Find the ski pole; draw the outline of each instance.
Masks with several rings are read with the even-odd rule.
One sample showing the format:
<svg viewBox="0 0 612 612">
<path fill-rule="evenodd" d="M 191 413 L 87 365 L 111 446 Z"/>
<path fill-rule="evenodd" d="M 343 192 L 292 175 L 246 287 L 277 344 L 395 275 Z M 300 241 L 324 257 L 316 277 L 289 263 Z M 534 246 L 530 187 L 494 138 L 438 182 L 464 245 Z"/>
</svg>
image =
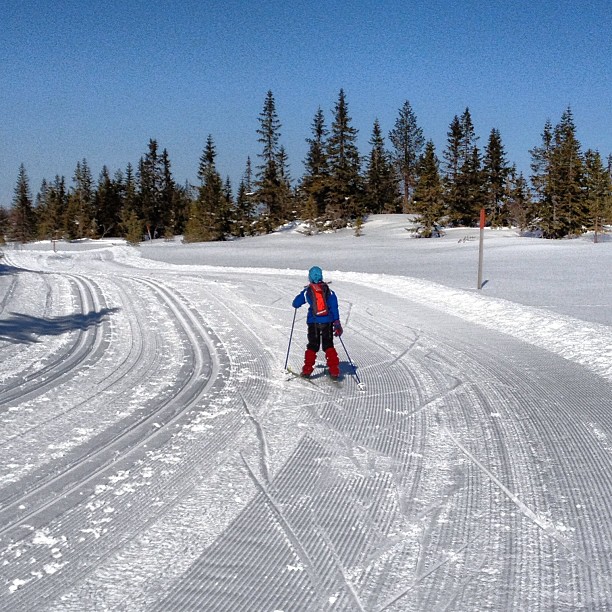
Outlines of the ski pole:
<svg viewBox="0 0 612 612">
<path fill-rule="evenodd" d="M 285 370 L 287 370 L 287 366 L 289 357 L 290 350 L 294 328 L 296 317 L 297 312 L 297 308 L 294 308 L 294 314 L 291 329 L 289 341 L 286 358 L 285 365 Z"/>
<path fill-rule="evenodd" d="M 340 341 L 343 347 L 349 361 L 349 362 L 353 369 L 353 374 L 357 380 L 358 386 L 360 390 L 365 390 L 365 385 L 361 382 L 359 377 L 357 373 L 357 369 L 352 360 L 349 354 L 343 341 L 341 336 L 337 336 Z"/>
</svg>

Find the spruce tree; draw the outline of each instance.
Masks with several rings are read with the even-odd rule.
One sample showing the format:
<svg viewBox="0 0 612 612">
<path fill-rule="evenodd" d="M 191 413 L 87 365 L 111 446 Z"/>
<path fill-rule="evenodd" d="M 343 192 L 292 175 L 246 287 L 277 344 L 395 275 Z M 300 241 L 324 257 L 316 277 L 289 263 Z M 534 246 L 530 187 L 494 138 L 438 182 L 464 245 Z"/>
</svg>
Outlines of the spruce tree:
<svg viewBox="0 0 612 612">
<path fill-rule="evenodd" d="M 389 133 L 389 137 L 394 149 L 393 158 L 398 174 L 401 179 L 404 212 L 409 212 L 409 203 L 416 180 L 417 172 L 417 167 L 425 142 L 422 129 L 418 126 L 416 116 L 408 100 L 406 100 L 400 111 L 393 130 Z"/>
<path fill-rule="evenodd" d="M 506 156 L 500 133 L 497 129 L 492 129 L 489 138 L 485 151 L 483 162 L 484 196 L 487 217 L 494 227 L 508 224 L 508 212 L 505 206 L 507 198 L 507 182 L 510 170 L 506 160 Z"/>
<path fill-rule="evenodd" d="M 521 231 L 528 228 L 534 216 L 533 209 L 533 203 L 528 183 L 522 173 L 517 172 L 516 166 L 512 166 L 509 170 L 507 182 L 507 197 L 505 207 L 507 211 L 507 220 L 510 226 L 518 227 Z"/>
<path fill-rule="evenodd" d="M 445 188 L 445 198 L 451 223 L 463 225 L 472 225 L 477 221 L 480 209 L 484 204 L 484 178 L 481 165 L 480 153 L 476 145 L 477 139 L 469 108 L 466 108 L 461 117 L 455 116 L 450 126 L 444 158 L 446 163 Z"/>
<path fill-rule="evenodd" d="M 138 175 L 137 209 L 139 217 L 143 219 L 149 239 L 159 237 L 164 230 L 165 217 L 167 212 L 164 208 L 163 193 L 164 168 L 162 158 L 158 152 L 158 144 L 156 140 L 150 138 L 147 153 L 139 160 Z"/>
<path fill-rule="evenodd" d="M 66 226 L 68 199 L 64 176 L 56 176 L 52 183 L 45 183 L 41 188 L 39 196 L 40 200 L 37 206 L 38 230 L 38 236 L 42 239 L 52 239 L 56 240 L 66 236 Z"/>
<path fill-rule="evenodd" d="M 248 235 L 252 235 L 256 233 L 255 226 L 254 195 L 252 189 L 252 167 L 250 158 L 247 158 L 246 167 L 238 189 L 236 200 L 233 224 L 232 234 L 239 237 L 243 237 Z"/>
<path fill-rule="evenodd" d="M 123 204 L 122 195 L 123 189 L 123 185 L 115 179 L 111 178 L 108 167 L 104 166 L 100 174 L 96 191 L 94 197 L 93 212 L 98 234 L 101 238 L 107 236 L 113 232 L 117 234 L 121 219 L 121 211 Z"/>
<path fill-rule="evenodd" d="M 440 164 L 435 152 L 435 146 L 431 140 L 426 143 L 425 150 L 417 166 L 417 178 L 413 196 L 413 207 L 417 217 L 417 222 L 421 225 L 420 235 L 424 237 L 432 237 L 435 233 L 435 228 L 440 222 L 444 212 L 443 188 L 439 168 Z"/>
<path fill-rule="evenodd" d="M 257 132 L 259 136 L 258 141 L 264 146 L 259 156 L 262 162 L 258 169 L 256 185 L 257 191 L 257 200 L 265 209 L 261 218 L 261 226 L 263 231 L 270 232 L 283 222 L 286 218 L 285 199 L 285 187 L 279 165 L 279 157 L 280 149 L 279 145 L 281 124 L 276 111 L 276 105 L 272 91 L 268 91 L 265 99 L 264 106 L 259 118 L 260 126 Z"/>
<path fill-rule="evenodd" d="M 558 237 L 581 234 L 587 219 L 587 209 L 584 194 L 584 164 L 580 144 L 576 136 L 576 130 L 571 109 L 569 106 L 563 114 L 559 123 L 555 128 L 554 135 L 553 164 L 553 177 L 555 196 L 558 202 L 558 233 L 553 237 Z"/>
<path fill-rule="evenodd" d="M 21 164 L 19 170 L 17 183 L 15 188 L 12 208 L 11 213 L 11 230 L 10 235 L 12 240 L 23 243 L 29 242 L 35 238 L 36 232 L 36 221 L 29 181 L 26 171 L 25 166 Z"/>
<path fill-rule="evenodd" d="M 302 216 L 314 222 L 324 214 L 326 205 L 328 191 L 329 171 L 327 156 L 327 138 L 329 133 L 325 125 L 324 113 L 320 107 L 316 113 L 311 126 L 312 138 L 305 139 L 309 146 L 308 152 L 304 162 L 305 171 L 300 186 L 300 193 L 303 204 Z"/>
<path fill-rule="evenodd" d="M 345 93 L 341 88 L 334 112 L 334 118 L 331 128 L 331 133 L 328 140 L 327 153 L 329 168 L 328 189 L 326 211 L 326 217 L 334 228 L 346 226 L 349 220 L 356 218 L 362 214 L 363 204 L 363 183 L 361 173 L 361 162 L 356 143 L 358 131 L 351 124 Z"/>
<path fill-rule="evenodd" d="M 93 204 L 94 192 L 92 175 L 85 158 L 81 162 L 77 162 L 75 173 L 73 177 L 73 186 L 69 192 L 65 215 L 65 231 L 68 239 L 72 239 L 93 238 L 97 237 L 96 227 L 93 222 Z"/>
<path fill-rule="evenodd" d="M 190 242 L 223 240 L 225 238 L 224 229 L 226 202 L 224 197 L 222 179 L 216 167 L 216 150 L 211 134 L 207 139 L 206 145 L 201 157 L 198 172 L 200 183 L 197 200 L 191 205 L 185 233 L 185 241 Z"/>
<path fill-rule="evenodd" d="M 9 218 L 9 213 L 5 208 L 0 205 L 0 245 L 6 244 L 6 239 L 8 235 L 10 227 Z M 2 257 L 2 253 L 0 253 L 0 261 Z"/>
<path fill-rule="evenodd" d="M 531 222 L 533 229 L 539 229 L 545 237 L 551 237 L 556 233 L 557 221 L 557 199 L 554 195 L 553 174 L 553 127 L 551 121 L 547 119 L 541 137 L 541 145 L 530 150 L 531 160 L 531 181 L 534 191 L 536 200 Z"/>
<path fill-rule="evenodd" d="M 585 154 L 585 175 L 584 180 L 587 211 L 587 228 L 594 232 L 594 242 L 598 243 L 604 224 L 612 222 L 612 178 L 603 163 L 600 153 L 589 149 Z"/>
<path fill-rule="evenodd" d="M 365 189 L 364 212 L 377 214 L 382 213 L 392 213 L 401 212 L 401 202 L 396 175 L 390 155 L 386 149 L 379 121 L 375 119 L 371 138 L 369 142 L 372 147 L 367 163 L 365 182 Z"/>
<path fill-rule="evenodd" d="M 160 231 L 163 230 L 163 236 L 167 239 L 172 238 L 175 234 L 178 223 L 180 200 L 177 196 L 177 188 L 171 172 L 171 165 L 167 149 L 163 149 L 160 162 L 161 169 L 160 178 L 160 200 L 159 219 Z"/>
</svg>

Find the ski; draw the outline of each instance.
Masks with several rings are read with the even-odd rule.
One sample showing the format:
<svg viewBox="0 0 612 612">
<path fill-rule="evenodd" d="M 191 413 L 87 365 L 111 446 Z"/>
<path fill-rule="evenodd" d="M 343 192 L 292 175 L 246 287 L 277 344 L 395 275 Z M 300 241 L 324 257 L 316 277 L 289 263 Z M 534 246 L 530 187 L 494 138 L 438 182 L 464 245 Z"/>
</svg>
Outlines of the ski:
<svg viewBox="0 0 612 612">
<path fill-rule="evenodd" d="M 331 386 L 341 389 L 343 386 L 341 379 L 334 379 L 327 374 L 317 374 L 315 378 L 306 377 L 301 375 L 301 373 L 297 372 L 289 367 L 287 367 L 286 371 L 291 377 L 289 380 L 296 378 L 300 379 L 306 382 L 319 389 L 321 389 L 324 380 L 327 380 Z"/>
</svg>

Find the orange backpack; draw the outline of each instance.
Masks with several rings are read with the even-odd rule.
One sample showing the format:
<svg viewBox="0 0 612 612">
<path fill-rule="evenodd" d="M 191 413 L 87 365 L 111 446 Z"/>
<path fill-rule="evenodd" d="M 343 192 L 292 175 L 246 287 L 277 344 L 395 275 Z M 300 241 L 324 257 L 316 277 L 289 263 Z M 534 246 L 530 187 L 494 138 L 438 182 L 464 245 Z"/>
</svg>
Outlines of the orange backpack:
<svg viewBox="0 0 612 612">
<path fill-rule="evenodd" d="M 329 314 L 329 310 L 327 304 L 326 297 L 329 293 L 329 289 L 326 283 L 310 283 L 309 287 L 312 293 L 312 311 L 315 316 L 324 316 Z"/>
</svg>

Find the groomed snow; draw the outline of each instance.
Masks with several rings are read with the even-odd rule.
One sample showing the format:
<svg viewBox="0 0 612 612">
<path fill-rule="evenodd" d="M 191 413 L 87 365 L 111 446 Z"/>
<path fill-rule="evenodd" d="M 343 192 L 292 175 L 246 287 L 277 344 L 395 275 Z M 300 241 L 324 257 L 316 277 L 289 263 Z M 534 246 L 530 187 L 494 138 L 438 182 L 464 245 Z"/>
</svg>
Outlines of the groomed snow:
<svg viewBox="0 0 612 612">
<path fill-rule="evenodd" d="M 358 238 L 349 230 L 306 237 L 293 225 L 269 236 L 198 245 L 157 241 L 135 248 L 113 241 L 31 245 L 19 250 L 5 246 L 0 274 L 0 608 L 10 610 L 358 610 L 605 609 L 612 606 L 612 291 L 612 240 L 593 245 L 592 237 L 554 242 L 521 237 L 511 230 L 485 230 L 484 287 L 477 291 L 478 231 L 457 228 L 431 241 L 411 238 L 405 215 L 370 218 Z M 339 389 L 326 381 L 321 360 L 312 385 L 283 372 L 293 320 L 292 298 L 304 284 L 308 267 L 319 264 L 340 300 L 344 345 L 337 342 L 344 379 Z M 297 313 L 288 364 L 299 369 L 306 339 L 303 308 Z M 358 389 L 349 354 L 366 389 Z"/>
</svg>

